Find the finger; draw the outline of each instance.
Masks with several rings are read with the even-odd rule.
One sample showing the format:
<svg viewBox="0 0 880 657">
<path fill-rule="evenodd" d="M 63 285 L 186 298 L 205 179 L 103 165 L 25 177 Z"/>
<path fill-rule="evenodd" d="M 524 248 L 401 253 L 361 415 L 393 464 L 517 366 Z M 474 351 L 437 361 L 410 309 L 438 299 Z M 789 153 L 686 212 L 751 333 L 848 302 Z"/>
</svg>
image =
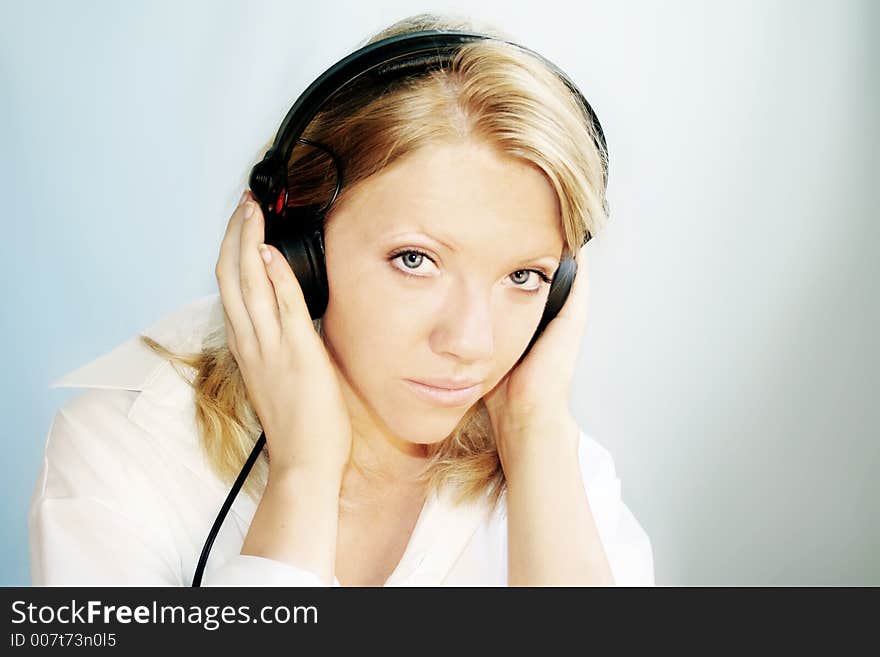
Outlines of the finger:
<svg viewBox="0 0 880 657">
<path fill-rule="evenodd" d="M 287 261 L 278 249 L 271 245 L 263 245 L 269 257 L 269 261 L 265 265 L 275 291 L 283 340 L 291 340 L 295 342 L 306 332 L 314 329 L 310 313 L 299 282 Z"/>
<path fill-rule="evenodd" d="M 225 232 L 215 270 L 223 307 L 230 325 L 227 329 L 227 342 L 255 342 L 256 338 L 252 322 L 244 302 L 240 285 L 239 269 L 240 235 L 245 207 L 244 203 L 249 197 L 246 190 L 231 217 Z"/>
<path fill-rule="evenodd" d="M 225 309 L 223 309 L 224 315 L 224 320 L 226 332 L 226 342 L 229 350 L 238 362 L 239 357 L 239 353 L 236 346 L 236 342 L 234 330 L 230 321 L 228 314 Z"/>
<path fill-rule="evenodd" d="M 257 202 L 252 199 L 247 202 L 240 237 L 239 272 L 243 300 L 251 319 L 254 332 L 262 350 L 275 348 L 280 344 L 281 330 L 276 294 L 257 247 L 264 242 L 265 234 L 263 213 Z M 248 210 L 252 211 L 248 219 Z"/>
</svg>

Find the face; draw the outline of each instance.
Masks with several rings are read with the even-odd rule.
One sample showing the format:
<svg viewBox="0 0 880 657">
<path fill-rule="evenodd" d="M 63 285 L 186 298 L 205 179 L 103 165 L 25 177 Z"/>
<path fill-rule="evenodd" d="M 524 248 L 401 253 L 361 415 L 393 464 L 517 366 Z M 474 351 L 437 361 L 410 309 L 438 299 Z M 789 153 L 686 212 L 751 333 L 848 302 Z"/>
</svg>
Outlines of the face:
<svg viewBox="0 0 880 657">
<path fill-rule="evenodd" d="M 499 382 L 523 353 L 539 323 L 548 296 L 550 279 L 558 266 L 563 247 L 558 201 L 550 182 L 538 168 L 474 141 L 431 145 L 409 154 L 360 184 L 332 214 L 325 229 L 325 247 L 330 299 L 322 323 L 325 344 L 339 370 L 356 437 L 367 432 L 398 444 L 421 445 L 440 442 L 452 432 L 470 407 Z M 407 381 L 435 382 L 439 379 L 474 381 L 478 384 L 460 399 L 436 400 L 424 389 Z"/>
</svg>

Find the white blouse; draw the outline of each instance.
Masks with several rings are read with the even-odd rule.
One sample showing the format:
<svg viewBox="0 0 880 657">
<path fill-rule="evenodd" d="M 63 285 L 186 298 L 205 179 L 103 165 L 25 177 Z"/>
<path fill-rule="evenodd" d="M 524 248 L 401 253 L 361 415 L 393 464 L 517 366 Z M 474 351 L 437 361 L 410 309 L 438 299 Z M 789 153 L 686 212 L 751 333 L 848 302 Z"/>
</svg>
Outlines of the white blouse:
<svg viewBox="0 0 880 657">
<path fill-rule="evenodd" d="M 89 388 L 60 406 L 48 431 L 43 464 L 33 491 L 28 521 L 31 573 L 33 585 L 190 586 L 205 539 L 230 488 L 212 471 L 201 449 L 195 423 L 193 391 L 171 364 L 141 345 L 137 335 L 97 359 L 52 383 L 50 387 Z M 507 586 L 507 529 L 505 496 L 494 512 L 483 502 L 456 507 L 441 493 L 427 498 L 403 556 L 384 586 Z M 580 467 L 590 507 L 617 586 L 654 586 L 653 549 L 648 536 L 621 498 L 621 487 L 610 452 L 581 430 L 579 446 Z M 309 570 L 271 559 L 239 554 L 258 503 L 240 491 L 216 538 L 202 580 L 202 586 L 340 586 L 339 581 L 327 582 Z M 192 302 L 143 332 L 175 350 L 197 351 L 207 330 L 223 321 L 219 293 Z"/>
</svg>

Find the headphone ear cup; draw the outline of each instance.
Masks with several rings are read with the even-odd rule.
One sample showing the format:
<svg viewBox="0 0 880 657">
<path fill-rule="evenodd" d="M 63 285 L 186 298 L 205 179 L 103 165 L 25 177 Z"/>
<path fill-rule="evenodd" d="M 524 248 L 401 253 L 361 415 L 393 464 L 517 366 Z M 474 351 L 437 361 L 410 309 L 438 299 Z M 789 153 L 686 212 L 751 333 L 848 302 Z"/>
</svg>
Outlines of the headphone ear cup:
<svg viewBox="0 0 880 657">
<path fill-rule="evenodd" d="M 312 320 L 321 318 L 326 311 L 329 295 L 329 288 L 327 280 L 323 240 L 323 236 L 320 229 L 303 233 L 295 227 L 303 225 L 296 221 L 291 221 L 287 218 L 277 220 L 266 227 L 266 243 L 274 245 L 284 256 L 299 283 Z"/>
<path fill-rule="evenodd" d="M 536 330 L 528 346 L 520 358 L 520 361 L 527 354 L 547 326 L 563 307 L 573 284 L 577 270 L 576 260 L 570 256 L 562 260 L 553 277 L 548 297 L 542 317 Z"/>
<path fill-rule="evenodd" d="M 567 256 L 560 264 L 553 278 L 544 312 L 539 329 L 541 330 L 555 317 L 565 304 L 574 281 L 577 271 L 577 264 L 574 258 Z"/>
</svg>

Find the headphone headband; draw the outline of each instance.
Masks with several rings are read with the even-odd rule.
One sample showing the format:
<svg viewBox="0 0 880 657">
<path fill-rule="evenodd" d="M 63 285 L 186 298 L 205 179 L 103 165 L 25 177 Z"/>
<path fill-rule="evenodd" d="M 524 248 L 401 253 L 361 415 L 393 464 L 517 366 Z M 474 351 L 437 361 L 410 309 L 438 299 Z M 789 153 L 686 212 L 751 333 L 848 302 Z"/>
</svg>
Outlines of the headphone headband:
<svg viewBox="0 0 880 657">
<path fill-rule="evenodd" d="M 286 183 L 286 168 L 299 137 L 327 100 L 356 80 L 368 74 L 378 79 L 386 79 L 402 74 L 413 74 L 448 63 L 463 44 L 479 40 L 492 40 L 506 43 L 526 52 L 539 59 L 563 81 L 582 107 L 593 126 L 598 148 L 606 155 L 603 170 L 603 184 L 607 186 L 607 143 L 597 116 L 575 83 L 557 66 L 533 50 L 509 41 L 480 33 L 452 30 L 424 30 L 386 38 L 359 48 L 333 65 L 311 83 L 290 108 L 277 133 L 273 145 L 252 171 L 248 185 L 268 213 L 284 214 Z"/>
</svg>

